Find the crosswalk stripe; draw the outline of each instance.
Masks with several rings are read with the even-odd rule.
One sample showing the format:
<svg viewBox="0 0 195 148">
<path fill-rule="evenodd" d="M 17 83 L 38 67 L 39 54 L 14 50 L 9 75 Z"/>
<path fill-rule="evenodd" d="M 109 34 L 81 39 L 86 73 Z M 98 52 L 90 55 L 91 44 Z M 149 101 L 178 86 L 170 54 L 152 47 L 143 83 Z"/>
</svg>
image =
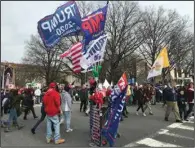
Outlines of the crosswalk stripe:
<svg viewBox="0 0 195 148">
<path fill-rule="evenodd" d="M 190 137 L 179 135 L 180 134 L 170 133 L 169 130 L 165 129 L 161 129 L 163 130 L 157 133 L 161 135 L 173 136 L 174 137 L 186 139 L 193 140 L 195 139 Z"/>
<path fill-rule="evenodd" d="M 171 125 L 167 127 L 170 128 L 176 128 L 188 130 L 194 131 L 194 127 L 189 126 L 185 125 L 183 125 L 180 123 L 173 123 L 175 124 L 171 124 Z"/>
<path fill-rule="evenodd" d="M 146 138 L 137 142 L 138 144 L 142 144 L 146 145 L 150 147 L 181 147 L 181 146 L 168 143 L 160 142 L 162 141 L 155 140 L 151 138 Z"/>
</svg>

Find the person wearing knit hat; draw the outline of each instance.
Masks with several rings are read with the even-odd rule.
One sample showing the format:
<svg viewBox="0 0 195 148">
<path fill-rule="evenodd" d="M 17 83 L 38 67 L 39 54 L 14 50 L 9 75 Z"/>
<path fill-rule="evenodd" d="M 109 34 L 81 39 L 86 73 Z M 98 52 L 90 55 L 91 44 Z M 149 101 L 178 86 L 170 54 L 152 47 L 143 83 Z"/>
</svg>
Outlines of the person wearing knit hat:
<svg viewBox="0 0 195 148">
<path fill-rule="evenodd" d="M 46 137 L 47 143 L 50 143 L 52 140 L 52 133 L 51 126 L 53 123 L 54 131 L 54 138 L 55 144 L 60 144 L 65 142 L 65 139 L 61 139 L 60 134 L 59 113 L 60 114 L 62 113 L 60 99 L 60 95 L 58 91 L 56 90 L 57 86 L 57 84 L 53 82 L 49 84 L 49 88 L 45 94 L 43 98 L 43 102 L 45 109 L 45 111 L 47 115 L 47 130 Z"/>
</svg>

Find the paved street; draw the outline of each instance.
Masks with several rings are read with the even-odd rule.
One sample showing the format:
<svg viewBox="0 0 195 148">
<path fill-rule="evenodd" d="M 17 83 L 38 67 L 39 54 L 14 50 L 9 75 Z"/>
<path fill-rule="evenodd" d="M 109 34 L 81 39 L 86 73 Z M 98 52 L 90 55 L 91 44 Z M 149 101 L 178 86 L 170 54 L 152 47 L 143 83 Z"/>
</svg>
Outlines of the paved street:
<svg viewBox="0 0 195 148">
<path fill-rule="evenodd" d="M 129 112 L 129 118 L 125 118 L 125 120 L 120 123 L 119 130 L 121 134 L 120 138 L 116 140 L 116 146 L 119 147 L 123 146 L 128 147 L 176 147 L 174 146 L 183 147 L 194 147 L 194 122 L 178 123 L 174 123 L 175 120 L 173 114 L 171 114 L 169 123 L 164 121 L 164 110 L 159 103 L 158 105 L 152 106 L 154 114 L 153 116 L 147 114 L 145 118 L 140 114 L 138 117 L 135 113 L 136 107 L 133 106 L 128 108 Z M 24 121 L 21 115 L 19 121 L 24 123 L 25 127 L 21 131 L 15 130 L 9 133 L 4 133 L 2 129 L 1 134 L 1 143 L 2 147 L 5 146 L 46 146 L 57 147 L 53 144 L 46 144 L 45 140 L 46 126 L 45 121 L 39 126 L 35 135 L 31 134 L 30 130 L 37 120 L 38 119 L 33 119 L 32 114 L 30 114 L 27 120 Z M 88 147 L 90 142 L 89 133 L 89 118 L 82 113 L 79 112 L 79 103 L 73 104 L 72 123 L 72 128 L 75 130 L 71 133 L 66 133 L 64 129 L 64 125 L 61 125 L 61 136 L 66 139 L 66 142 L 59 146 L 78 147 L 76 146 L 84 147 Z M 36 106 L 36 112 L 39 117 L 40 115 L 40 106 Z"/>
</svg>

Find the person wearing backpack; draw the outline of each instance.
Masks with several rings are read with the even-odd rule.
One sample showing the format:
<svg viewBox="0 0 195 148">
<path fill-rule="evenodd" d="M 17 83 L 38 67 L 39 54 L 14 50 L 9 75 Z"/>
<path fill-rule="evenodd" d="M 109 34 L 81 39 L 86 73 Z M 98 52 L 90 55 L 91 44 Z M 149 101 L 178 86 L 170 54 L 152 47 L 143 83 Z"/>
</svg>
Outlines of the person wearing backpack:
<svg viewBox="0 0 195 148">
<path fill-rule="evenodd" d="M 18 119 L 17 110 L 18 103 L 19 105 L 22 99 L 22 97 L 18 95 L 18 90 L 14 89 L 10 91 L 10 95 L 8 99 L 9 99 L 9 112 L 8 125 L 5 129 L 5 132 L 9 132 L 12 130 L 10 129 L 13 122 L 18 129 L 19 130 L 25 126 L 21 125 L 21 126 L 18 124 L 17 117 Z"/>
</svg>

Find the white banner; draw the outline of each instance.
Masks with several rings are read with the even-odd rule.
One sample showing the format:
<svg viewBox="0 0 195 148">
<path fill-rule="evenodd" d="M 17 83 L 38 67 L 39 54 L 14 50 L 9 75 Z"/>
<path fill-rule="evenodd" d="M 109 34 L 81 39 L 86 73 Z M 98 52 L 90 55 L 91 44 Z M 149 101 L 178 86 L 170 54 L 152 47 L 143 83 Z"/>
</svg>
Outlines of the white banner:
<svg viewBox="0 0 195 148">
<path fill-rule="evenodd" d="M 80 64 L 83 69 L 86 69 L 94 64 L 98 62 L 103 61 L 104 54 L 105 50 L 105 48 L 107 41 L 107 34 L 105 35 L 103 35 L 98 38 L 99 39 L 94 40 L 94 42 L 88 47 L 87 51 L 82 57 L 80 61 Z"/>
<path fill-rule="evenodd" d="M 149 71 L 147 79 L 150 79 L 151 78 L 162 74 L 163 62 L 163 58 L 161 57 L 157 59 L 156 60 L 153 65 L 150 71 Z"/>
</svg>

